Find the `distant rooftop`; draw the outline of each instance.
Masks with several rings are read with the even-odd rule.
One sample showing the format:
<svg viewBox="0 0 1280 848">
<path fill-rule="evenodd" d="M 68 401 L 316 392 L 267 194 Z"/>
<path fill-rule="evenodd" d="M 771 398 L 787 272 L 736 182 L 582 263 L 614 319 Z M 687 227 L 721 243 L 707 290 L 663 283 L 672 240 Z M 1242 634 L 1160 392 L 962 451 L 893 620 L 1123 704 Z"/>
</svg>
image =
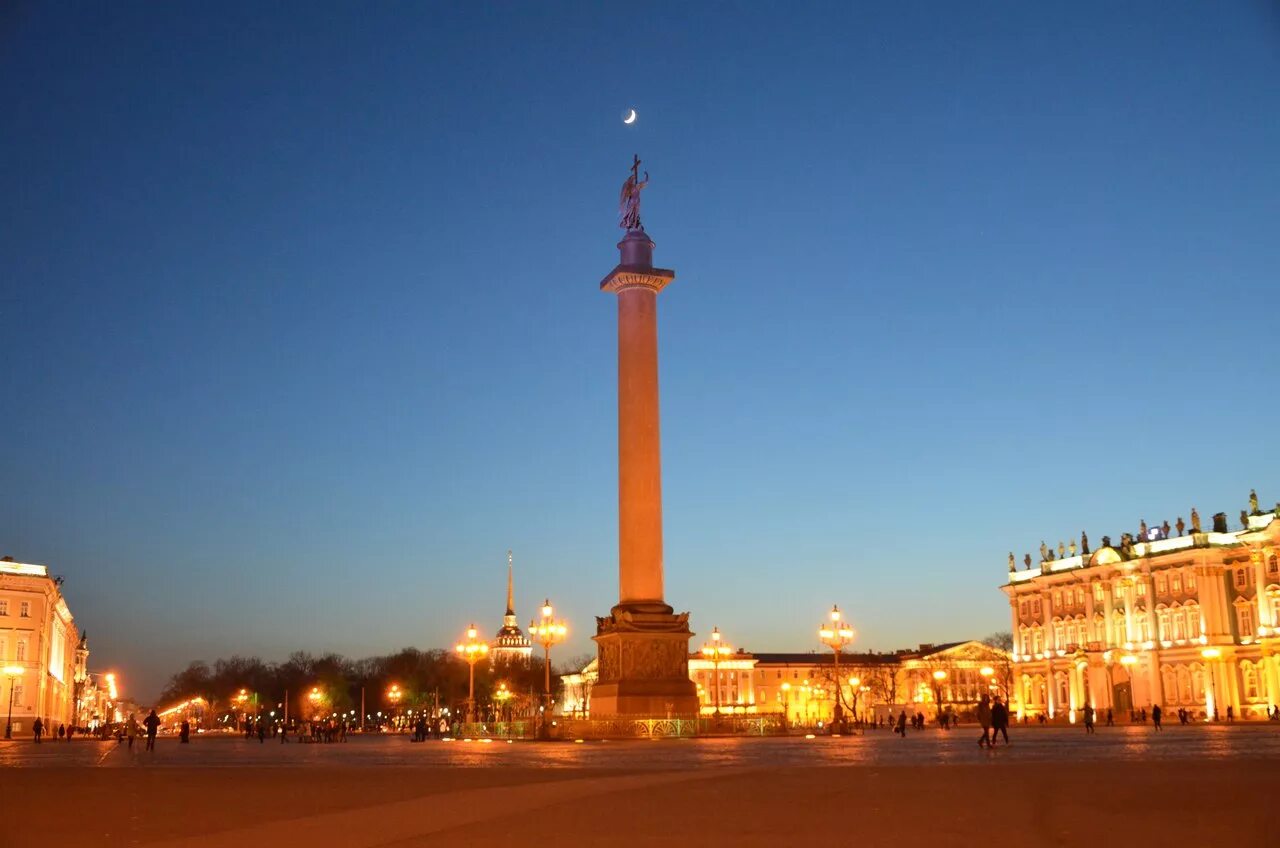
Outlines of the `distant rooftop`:
<svg viewBox="0 0 1280 848">
<path fill-rule="evenodd" d="M 48 570 L 46 566 L 37 564 L 29 564 L 16 562 L 11 556 L 0 558 L 0 574 L 11 574 L 25 576 L 48 577 Z"/>
</svg>

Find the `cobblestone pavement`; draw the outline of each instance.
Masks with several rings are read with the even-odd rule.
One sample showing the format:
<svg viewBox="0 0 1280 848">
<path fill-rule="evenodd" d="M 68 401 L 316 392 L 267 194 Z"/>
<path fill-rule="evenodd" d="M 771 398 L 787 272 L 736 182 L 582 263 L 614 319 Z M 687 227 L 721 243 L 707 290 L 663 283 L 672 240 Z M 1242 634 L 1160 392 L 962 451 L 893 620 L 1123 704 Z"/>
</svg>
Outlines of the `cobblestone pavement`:
<svg viewBox="0 0 1280 848">
<path fill-rule="evenodd" d="M 1092 736 L 1077 728 L 1014 728 L 1011 746 L 985 751 L 976 746 L 977 729 L 963 726 L 947 733 L 932 729 L 900 738 L 885 730 L 844 737 L 728 738 L 566 742 L 455 740 L 412 744 L 407 736 L 376 734 L 350 736 L 347 743 L 309 744 L 252 741 L 234 736 L 198 735 L 190 745 L 179 745 L 174 737 L 160 737 L 155 752 L 146 752 L 140 738 L 132 749 L 125 744 L 78 739 L 69 743 L 45 742 L 38 746 L 28 740 L 0 741 L 0 766 L 187 766 L 486 767 L 509 766 L 661 770 L 713 766 L 729 767 L 836 766 L 907 764 L 954 764 L 1001 760 L 1024 762 L 1178 759 L 1228 760 L 1244 756 L 1280 758 L 1280 724 L 1174 726 L 1157 733 L 1149 725 L 1101 728 Z"/>
<path fill-rule="evenodd" d="M 70 848 L 291 848 L 403 848 L 565 843 L 578 848 L 669 848 L 674 845 L 762 848 L 815 842 L 901 848 L 981 848 L 1010 843 L 1026 848 L 1081 844 L 1280 845 L 1280 816 L 1274 812 L 1274 777 L 1280 761 L 1280 729 L 1272 725 L 1154 729 L 1144 727 L 1103 728 L 1093 737 L 1076 728 L 1018 728 L 1008 749 L 980 750 L 972 727 L 947 733 L 931 730 L 901 739 L 887 732 L 844 738 L 720 739 L 572 743 L 434 742 L 412 745 L 405 737 L 373 735 L 327 746 L 200 736 L 187 747 L 162 737 L 155 752 L 86 740 L 65 743 L 0 742 L 0 794 L 10 812 L 0 833 L 0 848 L 39 844 Z"/>
</svg>

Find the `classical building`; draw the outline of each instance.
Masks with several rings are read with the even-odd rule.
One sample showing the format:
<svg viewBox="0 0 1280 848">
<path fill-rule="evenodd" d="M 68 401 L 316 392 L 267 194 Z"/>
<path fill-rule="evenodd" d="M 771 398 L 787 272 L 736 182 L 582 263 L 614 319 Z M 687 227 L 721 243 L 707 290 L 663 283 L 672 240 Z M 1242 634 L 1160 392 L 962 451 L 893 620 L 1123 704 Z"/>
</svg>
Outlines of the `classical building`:
<svg viewBox="0 0 1280 848">
<path fill-rule="evenodd" d="M 60 590 L 60 581 L 50 577 L 46 566 L 16 562 L 9 556 L 0 560 L 0 659 L 1 709 L 7 714 L 12 699 L 12 735 L 29 734 L 37 716 L 52 728 L 73 722 L 79 637 L 71 614 Z"/>
<path fill-rule="evenodd" d="M 512 552 L 508 550 L 507 604 L 502 626 L 498 631 L 490 649 L 491 662 L 497 665 L 515 662 L 525 663 L 529 661 L 532 651 L 532 645 L 518 625 L 514 602 Z"/>
<path fill-rule="evenodd" d="M 1181 518 L 1175 536 L 1168 524 L 1125 535 L 1117 546 L 1107 536 L 1092 553 L 1084 537 L 1078 554 L 1057 557 L 1043 545 L 1040 566 L 1017 571 L 1011 553 L 1009 581 L 1003 588 L 1010 602 L 1014 639 L 1014 679 L 1025 713 L 1075 721 L 1087 703 L 1102 714 L 1109 709 L 1122 714 L 1160 704 L 1169 715 L 1183 708 L 1200 718 L 1264 718 L 1280 701 L 1280 524 L 1276 512 L 1262 513 L 1251 496 L 1251 512 L 1242 513 L 1242 528 L 1229 532 L 1225 514 L 1214 515 L 1214 531 L 1203 533 L 1195 510 L 1188 533 Z"/>
<path fill-rule="evenodd" d="M 833 719 L 838 678 L 843 705 L 859 717 L 889 718 L 904 710 L 936 717 L 939 707 L 963 715 L 972 711 L 982 693 L 1008 698 L 1012 673 L 1011 659 L 1007 651 L 976 640 L 938 645 L 921 645 L 918 649 L 884 653 L 841 653 L 838 675 L 833 653 L 755 653 L 735 651 L 716 662 L 697 652 L 688 656 L 688 674 L 696 687 L 701 714 L 744 714 L 783 713 L 791 725 L 824 725 Z M 595 659 L 579 672 L 562 677 L 561 709 L 565 714 L 580 717 L 590 716 L 591 691 L 598 677 Z"/>
</svg>

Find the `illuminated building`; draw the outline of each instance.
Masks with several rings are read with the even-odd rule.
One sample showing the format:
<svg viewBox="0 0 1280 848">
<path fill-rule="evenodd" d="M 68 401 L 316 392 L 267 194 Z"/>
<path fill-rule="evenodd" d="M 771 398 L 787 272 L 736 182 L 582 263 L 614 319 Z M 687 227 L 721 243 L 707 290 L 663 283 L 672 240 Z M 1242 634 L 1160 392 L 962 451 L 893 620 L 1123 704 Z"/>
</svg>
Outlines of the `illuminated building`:
<svg viewBox="0 0 1280 848">
<path fill-rule="evenodd" d="M 848 717 L 886 719 L 904 710 L 935 717 L 939 699 L 944 707 L 961 716 L 971 713 L 982 693 L 1007 697 L 1012 668 L 1009 653 L 981 642 L 971 641 L 936 645 L 921 645 L 918 649 L 884 653 L 842 653 L 839 666 L 840 698 Z M 836 701 L 836 663 L 832 653 L 751 653 L 740 650 L 714 659 L 699 651 L 688 656 L 688 672 L 697 689 L 701 715 L 714 715 L 718 702 L 720 713 L 738 715 L 785 713 L 789 725 L 825 725 L 833 720 Z M 562 706 L 564 714 L 589 717 L 591 692 L 597 678 L 595 659 L 579 672 L 562 676 Z"/>
<path fill-rule="evenodd" d="M 1010 570 L 1008 584 L 1002 588 L 1010 601 L 1014 640 L 1014 679 L 1027 714 L 1076 721 L 1087 703 L 1103 715 L 1108 708 L 1122 715 L 1159 704 L 1169 716 L 1184 707 L 1196 718 L 1225 718 L 1228 706 L 1236 718 L 1265 718 L 1269 708 L 1280 703 L 1280 522 L 1274 513 L 1259 513 L 1255 506 L 1242 529 L 1228 532 L 1225 514 L 1214 516 L 1214 532 L 1202 532 L 1195 512 L 1189 534 L 1172 535 L 1167 527 L 1147 531 L 1147 539 L 1125 536 L 1117 547 L 1106 536 L 1098 549 L 1089 553 L 1083 539 L 1080 553 L 1056 559 L 1050 549 L 1037 569 Z"/>
<path fill-rule="evenodd" d="M 50 577 L 46 566 L 15 562 L 10 556 L 0 560 L 0 666 L 16 669 L 12 689 L 12 733 L 28 735 L 37 716 L 55 733 L 59 725 L 73 723 L 78 635 L 71 614 L 60 590 L 60 581 Z M 6 682 L 2 709 L 7 711 L 10 692 Z"/>
<path fill-rule="evenodd" d="M 502 626 L 497 633 L 491 648 L 490 659 L 495 665 L 514 662 L 527 663 L 531 658 L 532 644 L 519 627 L 514 607 L 513 572 L 512 553 L 508 550 L 507 604 Z"/>
</svg>

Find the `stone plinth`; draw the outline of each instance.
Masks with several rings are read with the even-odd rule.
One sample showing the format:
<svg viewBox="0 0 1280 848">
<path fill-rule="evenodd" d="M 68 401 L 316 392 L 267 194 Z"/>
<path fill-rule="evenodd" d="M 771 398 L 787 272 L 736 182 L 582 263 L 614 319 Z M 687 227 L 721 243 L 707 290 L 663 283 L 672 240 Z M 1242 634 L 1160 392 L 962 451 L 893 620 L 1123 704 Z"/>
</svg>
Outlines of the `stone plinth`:
<svg viewBox="0 0 1280 848">
<path fill-rule="evenodd" d="M 627 716 L 659 718 L 697 716 L 699 709 L 696 686 L 688 674 L 688 643 L 693 633 L 688 629 L 688 613 L 674 614 L 670 606 L 659 604 L 616 605 L 609 616 L 597 618 L 598 671 L 599 677 L 592 690 L 591 713 L 593 717 Z"/>
</svg>

